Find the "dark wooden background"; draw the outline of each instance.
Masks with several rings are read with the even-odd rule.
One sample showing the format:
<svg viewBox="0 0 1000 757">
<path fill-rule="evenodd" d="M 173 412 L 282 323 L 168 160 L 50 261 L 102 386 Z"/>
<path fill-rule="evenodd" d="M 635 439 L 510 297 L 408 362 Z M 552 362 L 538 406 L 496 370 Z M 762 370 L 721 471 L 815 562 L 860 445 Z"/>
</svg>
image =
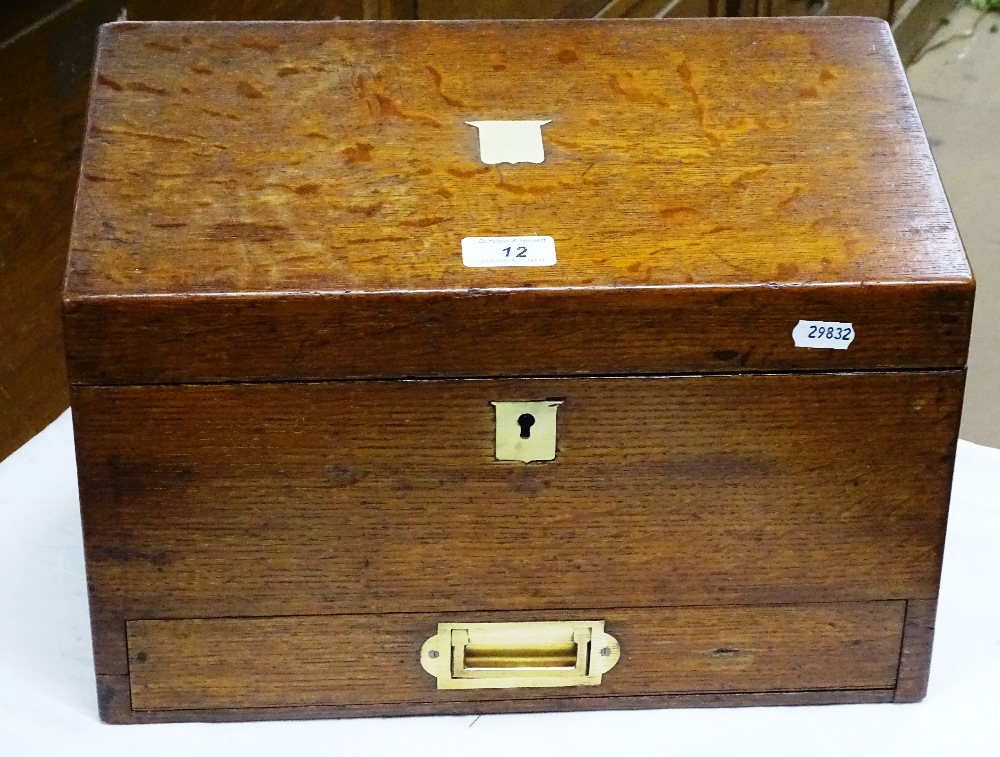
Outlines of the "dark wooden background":
<svg viewBox="0 0 1000 757">
<path fill-rule="evenodd" d="M 0 460 L 7 456 L 50 422 L 69 404 L 60 323 L 60 294 L 84 124 L 91 64 L 98 25 L 120 18 L 124 5 L 130 20 L 358 19 L 415 18 L 780 15 L 874 15 L 891 20 L 904 61 L 915 54 L 956 0 L 828 0 L 740 0 L 486 0 L 247 0 L 140 0 L 133 2 L 101 0 L 7 2 L 0 10 L 0 300 Z"/>
</svg>

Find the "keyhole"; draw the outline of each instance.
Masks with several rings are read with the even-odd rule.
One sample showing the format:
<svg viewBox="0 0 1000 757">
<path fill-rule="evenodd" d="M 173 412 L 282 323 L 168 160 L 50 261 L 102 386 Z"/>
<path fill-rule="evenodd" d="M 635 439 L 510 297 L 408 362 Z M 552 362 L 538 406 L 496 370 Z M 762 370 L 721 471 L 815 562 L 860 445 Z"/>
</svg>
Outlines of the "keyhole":
<svg viewBox="0 0 1000 757">
<path fill-rule="evenodd" d="M 519 416 L 517 420 L 521 430 L 520 433 L 520 438 L 525 439 L 530 438 L 530 430 L 535 422 L 535 418 L 531 413 L 526 413 Z"/>
</svg>

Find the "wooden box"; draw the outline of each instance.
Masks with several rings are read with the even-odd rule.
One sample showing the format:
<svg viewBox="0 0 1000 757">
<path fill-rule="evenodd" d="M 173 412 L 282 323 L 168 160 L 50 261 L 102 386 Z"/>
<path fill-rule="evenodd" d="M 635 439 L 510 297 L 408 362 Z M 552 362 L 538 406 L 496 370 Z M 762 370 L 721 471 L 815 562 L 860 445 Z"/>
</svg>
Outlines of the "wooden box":
<svg viewBox="0 0 1000 757">
<path fill-rule="evenodd" d="M 606 22 L 310 23 L 119 23 L 102 27 L 63 304 L 102 718 L 112 723 L 718 705 L 916 701 L 925 691 L 975 286 L 885 22 L 849 18 Z"/>
</svg>

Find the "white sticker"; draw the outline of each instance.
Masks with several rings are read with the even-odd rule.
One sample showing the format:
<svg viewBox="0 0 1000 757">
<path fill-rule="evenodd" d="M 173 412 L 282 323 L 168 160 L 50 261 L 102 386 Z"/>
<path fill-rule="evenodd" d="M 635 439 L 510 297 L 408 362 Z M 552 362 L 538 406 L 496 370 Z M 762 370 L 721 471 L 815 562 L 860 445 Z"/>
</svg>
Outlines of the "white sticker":
<svg viewBox="0 0 1000 757">
<path fill-rule="evenodd" d="M 846 350 L 854 339 L 855 333 L 852 323 L 814 321 L 800 320 L 791 333 L 796 347 Z"/>
<path fill-rule="evenodd" d="M 463 264 L 468 267 L 518 267 L 549 266 L 557 264 L 554 240 L 551 236 L 499 236 L 495 237 L 466 237 L 461 240 Z"/>
<path fill-rule="evenodd" d="M 544 150 L 541 127 L 551 122 L 550 120 L 527 120 L 525 121 L 471 121 L 466 123 L 477 128 L 480 140 L 480 154 L 482 162 L 489 165 L 504 163 L 542 163 L 544 159 Z"/>
</svg>

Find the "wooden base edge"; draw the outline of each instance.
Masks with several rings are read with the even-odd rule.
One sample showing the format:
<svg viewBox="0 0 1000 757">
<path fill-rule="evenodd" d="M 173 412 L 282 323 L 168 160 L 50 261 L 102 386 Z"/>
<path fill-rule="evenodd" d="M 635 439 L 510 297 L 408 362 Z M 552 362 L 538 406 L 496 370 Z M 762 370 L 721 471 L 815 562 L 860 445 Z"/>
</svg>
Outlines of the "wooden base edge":
<svg viewBox="0 0 1000 757">
<path fill-rule="evenodd" d="M 937 600 L 908 600 L 907 605 L 894 701 L 898 703 L 920 702 L 926 695 L 929 675 L 937 604 Z"/>
<path fill-rule="evenodd" d="M 96 679 L 98 713 L 101 721 L 110 724 L 124 724 L 136 722 L 131 705 L 129 675 L 117 675 L 97 674 Z"/>
<path fill-rule="evenodd" d="M 878 703 L 893 702 L 893 689 L 744 693 L 685 694 L 641 696 L 577 697 L 554 699 L 471 702 L 407 703 L 377 705 L 321 706 L 200 710 L 132 711 L 128 675 L 98 675 L 100 718 L 107 724 L 126 724 L 185 722 L 239 722 L 244 721 L 447 715 L 471 715 L 576 711 L 719 707 L 783 706 Z"/>
</svg>

